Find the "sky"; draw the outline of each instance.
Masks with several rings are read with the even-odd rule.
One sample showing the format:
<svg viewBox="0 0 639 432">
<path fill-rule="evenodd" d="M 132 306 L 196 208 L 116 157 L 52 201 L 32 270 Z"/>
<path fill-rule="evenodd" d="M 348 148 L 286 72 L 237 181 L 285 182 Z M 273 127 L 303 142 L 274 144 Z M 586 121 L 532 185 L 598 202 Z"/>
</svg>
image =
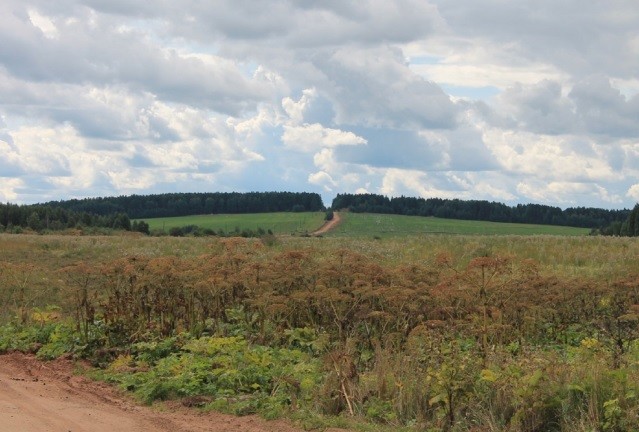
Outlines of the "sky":
<svg viewBox="0 0 639 432">
<path fill-rule="evenodd" d="M 565 207 L 632 208 L 639 199 L 639 5 L 636 0 L 322 0 L 55 0 L 1 0 L 0 5 L 0 201 L 24 204 L 75 198 L 172 192 L 303 191 L 320 193 L 327 206 L 338 192 L 488 200 L 509 204 L 536 203 Z"/>
</svg>

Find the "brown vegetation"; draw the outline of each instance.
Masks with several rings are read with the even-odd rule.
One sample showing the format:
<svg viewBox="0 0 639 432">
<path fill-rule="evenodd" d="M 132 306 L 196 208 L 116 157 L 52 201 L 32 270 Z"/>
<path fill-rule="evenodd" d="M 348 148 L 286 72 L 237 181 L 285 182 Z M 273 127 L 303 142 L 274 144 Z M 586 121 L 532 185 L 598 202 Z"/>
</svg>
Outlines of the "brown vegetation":
<svg viewBox="0 0 639 432">
<path fill-rule="evenodd" d="M 60 285 L 55 298 L 70 298 L 69 310 L 85 343 L 98 344 L 99 361 L 106 364 L 127 354 L 130 344 L 158 340 L 187 332 L 193 337 L 208 335 L 227 337 L 240 335 L 253 344 L 302 349 L 323 360 L 323 381 L 310 403 L 322 413 L 364 416 L 377 422 L 399 425 L 411 424 L 435 430 L 498 430 L 521 431 L 561 430 L 623 430 L 639 407 L 634 398 L 639 331 L 639 273 L 611 272 L 619 263 L 597 267 L 586 266 L 594 253 L 556 239 L 524 239 L 547 249 L 539 261 L 515 252 L 518 246 L 507 243 L 501 248 L 448 239 L 446 245 L 431 243 L 431 250 L 413 249 L 412 259 L 403 259 L 408 247 L 423 248 L 419 242 L 368 249 L 373 242 L 351 243 L 348 248 L 308 239 L 271 248 L 255 240 L 225 239 L 206 243 L 195 253 L 186 253 L 178 247 L 188 245 L 172 240 L 173 253 L 128 253 L 122 257 L 107 256 L 92 260 L 89 255 L 79 255 L 80 261 L 60 267 L 54 278 Z M 37 263 L 14 262 L 2 262 L 3 302 L 22 320 L 29 320 L 38 295 L 29 281 L 47 272 Z M 291 412 L 299 409 L 301 383 L 291 376 L 281 376 L 273 389 L 288 388 Z M 605 238 L 584 246 L 610 251 L 612 257 L 637 246 Z M 290 335 L 307 330 L 312 337 L 295 339 Z M 90 339 L 97 325 L 103 333 L 99 340 Z M 549 255 L 558 258 L 555 262 L 544 261 Z M 569 429 L 577 421 L 581 427 Z"/>
</svg>

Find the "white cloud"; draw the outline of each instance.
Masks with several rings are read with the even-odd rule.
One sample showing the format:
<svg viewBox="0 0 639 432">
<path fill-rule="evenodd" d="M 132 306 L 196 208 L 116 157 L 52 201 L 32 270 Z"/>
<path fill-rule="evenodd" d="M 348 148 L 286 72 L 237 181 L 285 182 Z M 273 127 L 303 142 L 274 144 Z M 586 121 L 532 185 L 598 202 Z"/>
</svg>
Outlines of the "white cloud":
<svg viewBox="0 0 639 432">
<path fill-rule="evenodd" d="M 313 88 L 305 89 L 299 101 L 295 102 L 289 97 L 285 97 L 282 101 L 282 106 L 287 114 L 290 118 L 293 124 L 301 124 L 304 119 L 304 113 L 308 107 L 308 106 L 317 95 L 317 91 Z"/>
<path fill-rule="evenodd" d="M 476 61 L 470 62 L 468 56 L 473 53 L 466 53 L 444 58 L 434 64 L 411 64 L 410 68 L 427 79 L 438 83 L 452 86 L 481 88 L 486 87 L 494 87 L 502 90 L 521 83 L 533 84 L 543 80 L 563 80 L 567 76 L 551 65 L 543 64 L 528 64 L 514 67 L 484 58 L 479 57 Z"/>
<path fill-rule="evenodd" d="M 633 184 L 628 190 L 626 194 L 626 196 L 627 196 L 633 199 L 634 201 L 639 202 L 639 184 Z"/>
<path fill-rule="evenodd" d="M 563 182 L 559 181 L 546 183 L 535 181 L 522 181 L 517 186 L 517 191 L 531 200 L 535 202 L 544 202 L 557 205 L 561 203 L 565 206 L 575 206 L 586 200 L 598 199 L 608 204 L 618 205 L 622 202 L 622 198 L 615 194 L 611 194 L 604 188 L 598 184 L 594 184 L 570 182 Z"/>
<path fill-rule="evenodd" d="M 323 171 L 320 171 L 315 173 L 310 174 L 308 179 L 309 183 L 323 187 L 325 191 L 332 191 L 338 185 L 332 178 L 329 174 Z"/>
<path fill-rule="evenodd" d="M 48 177 L 65 176 L 71 174 L 71 167 L 69 161 L 69 156 L 83 151 L 83 141 L 71 126 L 63 126 L 56 128 L 24 127 L 12 133 L 17 160 L 22 168 L 28 172 Z"/>
<path fill-rule="evenodd" d="M 31 22 L 34 26 L 41 30 L 45 37 L 51 39 L 56 39 L 59 35 L 58 29 L 50 18 L 41 14 L 35 9 L 28 9 L 28 15 Z"/>
<path fill-rule="evenodd" d="M 499 129 L 485 130 L 484 140 L 504 169 L 514 175 L 534 176 L 541 180 L 550 181 L 561 179 L 567 181 L 613 181 L 620 175 L 606 162 L 604 155 L 607 149 L 598 147 L 594 142 L 577 137 L 565 136 L 560 137 L 520 132 L 506 131 Z"/>
<path fill-rule="evenodd" d="M 326 128 L 319 124 L 307 124 L 300 126 L 291 126 L 285 125 L 282 140 L 285 146 L 289 148 L 301 151 L 315 151 L 324 148 L 330 148 L 340 146 L 352 146 L 366 144 L 367 141 L 363 138 L 354 134 L 355 133 L 330 128 Z"/>
<path fill-rule="evenodd" d="M 0 184 L 0 202 L 16 202 L 19 198 L 21 194 L 17 190 L 25 186 L 25 184 L 21 179 L 17 178 L 10 178 L 8 179 L 4 179 Z"/>
</svg>

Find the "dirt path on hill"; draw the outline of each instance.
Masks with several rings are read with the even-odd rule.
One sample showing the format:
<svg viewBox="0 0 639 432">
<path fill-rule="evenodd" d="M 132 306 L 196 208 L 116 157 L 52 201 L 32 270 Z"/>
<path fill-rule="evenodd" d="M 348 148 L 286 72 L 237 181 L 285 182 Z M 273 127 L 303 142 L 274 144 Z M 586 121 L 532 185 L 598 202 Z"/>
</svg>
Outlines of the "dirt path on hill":
<svg viewBox="0 0 639 432">
<path fill-rule="evenodd" d="M 337 227 L 337 225 L 341 222 L 341 218 L 339 213 L 338 212 L 334 212 L 333 214 L 333 218 L 329 221 L 328 221 L 321 227 L 317 230 L 312 233 L 313 236 L 317 236 L 322 235 L 332 230 Z"/>
<path fill-rule="evenodd" d="M 122 431 L 133 432 L 277 432 L 301 432 L 286 421 L 266 421 L 255 416 L 237 417 L 216 413 L 201 413 L 194 409 L 188 409 L 176 403 L 148 407 L 138 405 L 109 385 L 73 375 L 74 364 L 67 360 L 58 360 L 51 362 L 42 362 L 30 355 L 14 353 L 0 356 L 0 429 L 4 431 L 29 432 L 108 432 Z"/>
</svg>

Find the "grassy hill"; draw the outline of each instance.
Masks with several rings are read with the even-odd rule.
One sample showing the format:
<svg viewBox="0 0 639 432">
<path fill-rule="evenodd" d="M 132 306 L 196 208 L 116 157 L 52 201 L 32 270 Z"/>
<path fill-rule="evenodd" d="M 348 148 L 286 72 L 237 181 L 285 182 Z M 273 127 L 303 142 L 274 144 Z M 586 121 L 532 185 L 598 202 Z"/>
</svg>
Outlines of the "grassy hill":
<svg viewBox="0 0 639 432">
<path fill-rule="evenodd" d="M 582 228 L 542 225 L 459 220 L 428 217 L 376 214 L 340 212 L 342 220 L 335 230 L 324 235 L 340 237 L 398 237 L 425 234 L 495 235 L 551 235 L 581 236 L 589 234 L 589 229 Z M 228 233 L 235 231 L 265 229 L 277 234 L 293 234 L 312 233 L 324 223 L 324 212 L 281 212 L 275 213 L 204 215 L 146 219 L 152 230 L 163 230 L 167 232 L 173 227 L 182 227 L 188 225 L 194 225 Z"/>
<path fill-rule="evenodd" d="M 586 228 L 581 228 L 545 225 L 507 223 L 445 219 L 430 217 L 394 215 L 341 212 L 342 221 L 335 230 L 328 234 L 332 236 L 343 236 L 364 237 L 368 236 L 391 237 L 425 234 L 452 234 L 475 235 L 559 235 L 576 236 L 587 235 L 590 230 Z"/>
<path fill-rule="evenodd" d="M 218 231 L 222 230 L 227 233 L 235 231 L 262 229 L 266 231 L 271 230 L 274 234 L 309 233 L 319 228 L 324 222 L 325 212 L 278 212 L 276 213 L 235 214 L 200 215 L 190 216 L 145 219 L 151 230 L 163 230 L 167 232 L 173 227 L 181 227 L 189 225 L 193 225 Z"/>
</svg>

